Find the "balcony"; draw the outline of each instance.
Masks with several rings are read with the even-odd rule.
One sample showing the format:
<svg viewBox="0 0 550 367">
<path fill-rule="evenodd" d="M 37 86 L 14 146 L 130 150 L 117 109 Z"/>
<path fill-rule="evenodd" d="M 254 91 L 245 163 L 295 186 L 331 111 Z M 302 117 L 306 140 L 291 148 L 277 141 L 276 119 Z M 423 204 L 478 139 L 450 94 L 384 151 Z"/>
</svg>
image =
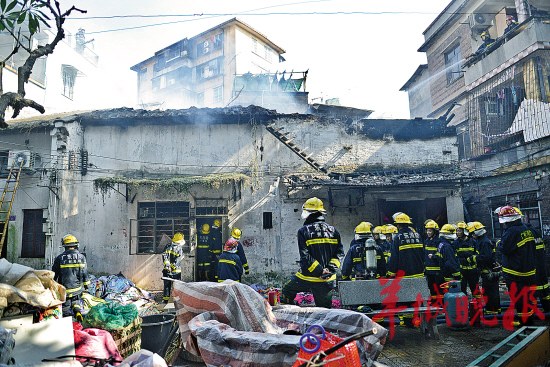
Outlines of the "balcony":
<svg viewBox="0 0 550 367">
<path fill-rule="evenodd" d="M 518 25 L 517 29 L 504 36 L 499 37 L 488 49 L 484 54 L 469 60 L 463 65 L 465 82 L 467 86 L 475 86 L 522 59 L 523 58 L 539 49 L 544 49 L 546 44 L 550 41 L 550 18 L 530 18 Z"/>
</svg>

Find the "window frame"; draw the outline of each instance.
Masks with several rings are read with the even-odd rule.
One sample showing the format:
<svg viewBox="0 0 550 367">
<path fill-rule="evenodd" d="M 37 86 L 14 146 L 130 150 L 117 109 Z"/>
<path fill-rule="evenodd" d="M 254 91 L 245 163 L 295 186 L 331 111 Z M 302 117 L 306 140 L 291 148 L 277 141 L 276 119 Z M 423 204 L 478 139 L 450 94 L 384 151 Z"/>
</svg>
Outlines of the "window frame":
<svg viewBox="0 0 550 367">
<path fill-rule="evenodd" d="M 163 247 L 160 243 L 164 233 L 171 238 L 174 233 L 179 232 L 183 233 L 185 238 L 189 238 L 190 232 L 190 219 L 191 215 L 190 208 L 190 203 L 187 201 L 141 201 L 137 203 L 136 224 L 136 250 L 135 254 L 155 254 L 162 253 Z M 168 215 L 171 210 L 173 215 Z M 152 232 L 149 236 L 147 232 Z"/>
<path fill-rule="evenodd" d="M 216 104 L 223 103 L 223 85 L 221 85 L 214 88 L 213 89 L 213 103 Z"/>
<path fill-rule="evenodd" d="M 443 56 L 446 74 L 447 85 L 453 84 L 456 80 L 460 79 L 463 75 L 461 68 L 461 51 L 460 42 L 455 41 L 448 47 L 443 52 Z M 455 56 L 451 60 L 449 57 L 451 54 Z M 452 65 L 457 65 L 451 69 L 449 66 Z"/>
</svg>

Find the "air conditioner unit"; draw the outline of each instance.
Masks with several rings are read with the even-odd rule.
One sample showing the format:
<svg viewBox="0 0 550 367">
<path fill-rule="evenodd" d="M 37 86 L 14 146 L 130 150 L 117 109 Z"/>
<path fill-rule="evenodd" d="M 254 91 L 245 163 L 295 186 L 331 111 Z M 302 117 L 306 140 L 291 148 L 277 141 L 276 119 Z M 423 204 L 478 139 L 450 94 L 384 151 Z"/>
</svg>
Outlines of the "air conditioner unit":
<svg viewBox="0 0 550 367">
<path fill-rule="evenodd" d="M 17 168 L 22 161 L 22 168 L 28 169 L 32 169 L 37 167 L 41 165 L 41 159 L 39 155 L 28 150 L 13 150 L 8 152 L 8 168 L 11 168 L 14 163 Z"/>
<path fill-rule="evenodd" d="M 469 21 L 471 29 L 484 30 L 488 29 L 492 24 L 492 19 L 489 14 L 481 13 L 474 13 L 470 15 Z"/>
</svg>

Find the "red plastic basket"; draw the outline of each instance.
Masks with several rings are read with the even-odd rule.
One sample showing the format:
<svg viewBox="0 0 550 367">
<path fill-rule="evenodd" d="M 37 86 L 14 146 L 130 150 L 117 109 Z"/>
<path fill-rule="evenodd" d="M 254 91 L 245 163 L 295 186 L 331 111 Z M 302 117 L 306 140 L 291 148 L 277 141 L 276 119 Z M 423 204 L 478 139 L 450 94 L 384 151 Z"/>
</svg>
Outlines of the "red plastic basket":
<svg viewBox="0 0 550 367">
<path fill-rule="evenodd" d="M 321 364 L 327 367 L 361 367 L 361 364 L 358 349 L 355 341 L 351 341 L 351 342 L 325 357 Z M 293 365 L 293 367 L 298 367 L 309 360 L 314 356 L 319 354 L 320 352 L 325 351 L 342 341 L 344 339 L 325 331 L 324 338 L 320 338 L 320 349 L 313 353 L 309 353 L 302 348 L 301 347 L 296 361 Z M 315 345 L 308 339 L 306 339 L 305 344 L 306 348 L 310 350 L 314 349 Z"/>
</svg>

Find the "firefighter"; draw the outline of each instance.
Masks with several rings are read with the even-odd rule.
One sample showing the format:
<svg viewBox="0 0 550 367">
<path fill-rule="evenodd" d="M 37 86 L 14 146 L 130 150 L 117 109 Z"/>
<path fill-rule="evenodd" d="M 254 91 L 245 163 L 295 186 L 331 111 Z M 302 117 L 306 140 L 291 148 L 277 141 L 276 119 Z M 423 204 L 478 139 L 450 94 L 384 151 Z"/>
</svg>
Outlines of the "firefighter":
<svg viewBox="0 0 550 367">
<path fill-rule="evenodd" d="M 380 247 L 383 257 L 384 267 L 386 268 L 384 272 L 379 273 L 381 277 L 385 276 L 387 272 L 387 262 L 390 255 L 390 243 L 386 239 L 386 233 L 385 235 L 386 229 L 382 226 L 376 226 L 372 231 L 373 237 L 378 247 Z"/>
<path fill-rule="evenodd" d="M 536 295 L 540 301 L 545 313 L 550 312 L 550 288 L 548 282 L 548 277 L 545 264 L 545 244 L 539 231 L 538 231 L 529 224 L 525 223 L 532 231 L 535 239 L 535 251 L 536 273 Z M 523 219 L 523 214 L 519 208 L 514 207 L 514 209 Z"/>
<path fill-rule="evenodd" d="M 533 320 L 533 315 L 537 305 L 534 297 L 530 296 L 531 291 L 536 289 L 536 268 L 535 253 L 536 249 L 535 236 L 532 230 L 525 225 L 521 220 L 521 215 L 511 206 L 508 205 L 500 208 L 498 215 L 500 223 L 504 224 L 505 228 L 499 245 L 502 255 L 502 270 L 507 287 L 510 294 L 514 294 L 521 295 L 515 305 L 519 324 L 531 324 Z"/>
<path fill-rule="evenodd" d="M 485 227 L 482 223 L 475 221 L 467 224 L 467 231 L 471 234 L 475 241 L 475 246 L 477 250 L 476 254 L 472 255 L 466 259 L 467 264 L 471 266 L 476 265 L 480 272 L 481 278 L 482 295 L 486 297 L 484 314 L 488 318 L 492 318 L 501 312 L 499 287 L 500 267 L 496 261 L 495 246 L 491 240 L 487 236 Z"/>
<path fill-rule="evenodd" d="M 231 232 L 231 238 L 233 238 L 238 241 L 237 252 L 237 253 L 239 255 L 244 271 L 245 276 L 250 274 L 249 266 L 244 250 L 243 246 L 240 240 L 242 235 L 242 231 L 238 228 L 234 227 Z"/>
<path fill-rule="evenodd" d="M 333 305 L 331 295 L 337 270 L 340 266 L 344 253 L 340 235 L 336 228 L 326 223 L 323 214 L 326 213 L 322 202 L 317 196 L 309 199 L 303 204 L 301 217 L 305 220 L 303 227 L 299 229 L 297 236 L 300 259 L 300 269 L 282 288 L 282 299 L 287 303 L 292 302 L 298 292 L 311 291 L 315 299 L 316 306 L 329 308 Z"/>
<path fill-rule="evenodd" d="M 446 224 L 441 227 L 439 234 L 439 241 L 437 255 L 439 259 L 440 271 L 440 275 L 443 279 L 443 281 L 448 282 L 452 280 L 460 280 L 461 278 L 460 266 L 451 242 L 456 239 L 456 228 L 451 224 Z"/>
<path fill-rule="evenodd" d="M 81 296 L 84 290 L 87 290 L 90 283 L 87 272 L 87 264 L 85 256 L 78 251 L 79 242 L 75 236 L 71 234 L 67 234 L 62 239 L 61 245 L 65 248 L 64 252 L 56 257 L 52 269 L 54 273 L 54 280 L 63 285 L 66 289 L 66 300 L 63 304 L 62 308 L 63 316 L 74 316 L 80 322 L 82 321 L 81 306 Z"/>
<path fill-rule="evenodd" d="M 398 271 L 402 271 L 404 276 L 408 278 L 419 278 L 424 277 L 424 248 L 419 235 L 411 226 L 412 222 L 408 215 L 402 212 L 394 214 L 394 222 L 398 229 L 398 233 L 394 235 L 391 249 L 391 253 L 387 267 L 387 275 L 390 277 L 395 277 Z"/>
<path fill-rule="evenodd" d="M 386 257 L 387 261 L 388 261 L 391 254 L 391 249 L 393 242 L 393 238 L 398 232 L 398 228 L 391 224 L 387 224 L 383 226 L 383 234 L 385 235 L 386 241 L 386 245 L 387 253 Z"/>
<path fill-rule="evenodd" d="M 458 259 L 462 276 L 461 287 L 461 291 L 466 295 L 468 287 L 472 296 L 475 297 L 479 296 L 479 278 L 480 274 L 476 264 L 469 264 L 467 260 L 470 257 L 478 254 L 474 241 L 468 236 L 467 224 L 462 221 L 457 223 L 456 228 L 456 239 L 453 243 L 453 247 Z"/>
<path fill-rule="evenodd" d="M 222 282 L 229 279 L 240 282 L 243 272 L 243 265 L 240 257 L 237 252 L 238 252 L 238 242 L 235 238 L 231 237 L 226 242 L 224 246 L 223 251 L 218 260 L 217 269 L 218 278 L 218 282 Z"/>
<path fill-rule="evenodd" d="M 440 285 L 444 282 L 440 274 L 440 260 L 437 255 L 439 242 L 439 225 L 434 220 L 428 219 L 425 223 L 426 238 L 424 241 L 424 255 L 425 274 L 430 292 L 431 302 L 436 304 L 439 300 L 438 297 L 441 293 Z"/>
<path fill-rule="evenodd" d="M 200 231 L 197 237 L 197 263 L 198 281 L 206 281 L 210 279 L 211 260 L 210 245 L 210 225 L 207 223 L 203 223 L 201 227 Z"/>
<path fill-rule="evenodd" d="M 345 257 L 342 266 L 342 280 L 348 280 L 352 277 L 359 278 L 377 278 L 385 274 L 385 263 L 382 248 L 374 242 L 374 249 L 376 252 L 376 267 L 375 271 L 369 274 L 367 255 L 366 251 L 368 238 L 374 240 L 371 230 L 371 225 L 367 222 L 361 222 L 355 229 L 355 237 L 350 244 L 350 248 Z"/>
<path fill-rule="evenodd" d="M 539 299 L 544 310 L 544 312 L 550 312 L 550 291 L 545 263 L 545 244 L 540 233 L 528 223 L 524 223 L 533 233 L 535 240 L 535 244 L 536 280 L 536 295 Z M 524 217 L 520 209 L 514 206 L 514 209 L 523 219 Z"/>
<path fill-rule="evenodd" d="M 208 280 L 213 281 L 217 281 L 217 263 L 218 259 L 222 252 L 224 245 L 222 241 L 222 235 L 221 220 L 215 218 L 210 228 L 208 244 L 209 244 L 210 259 L 210 263 L 208 275 Z"/>
<path fill-rule="evenodd" d="M 181 263 L 184 257 L 183 252 L 183 246 L 185 242 L 183 234 L 178 232 L 173 235 L 171 243 L 166 244 L 162 255 L 163 261 L 163 268 L 162 273 L 164 278 L 168 278 L 181 280 Z M 163 299 L 164 303 L 168 303 L 170 297 L 172 286 L 172 280 L 163 279 L 164 284 L 163 291 Z"/>
</svg>

